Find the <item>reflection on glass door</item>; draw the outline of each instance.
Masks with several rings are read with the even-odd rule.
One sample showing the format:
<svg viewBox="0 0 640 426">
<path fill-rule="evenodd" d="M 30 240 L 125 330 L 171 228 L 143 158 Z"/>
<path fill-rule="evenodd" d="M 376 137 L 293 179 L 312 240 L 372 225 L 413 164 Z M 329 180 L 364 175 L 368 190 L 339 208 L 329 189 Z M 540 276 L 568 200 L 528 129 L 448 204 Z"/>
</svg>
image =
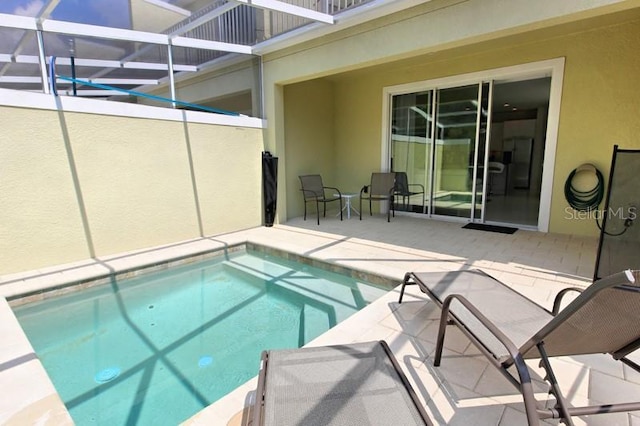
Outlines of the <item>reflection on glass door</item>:
<svg viewBox="0 0 640 426">
<path fill-rule="evenodd" d="M 396 172 L 396 191 L 395 206 L 396 210 L 480 220 L 484 201 L 486 144 L 488 116 L 488 105 L 489 83 L 425 91 L 393 96 L 392 102 L 391 157 L 392 171 Z"/>
<path fill-rule="evenodd" d="M 474 206 L 472 219 L 477 222 L 484 222 L 484 202 L 489 200 L 483 195 L 489 191 L 490 186 L 485 184 L 485 180 L 489 179 L 487 173 L 491 170 L 490 166 L 485 169 L 487 155 L 489 150 L 488 142 L 490 129 L 489 126 L 490 115 L 489 104 L 489 96 L 492 89 L 491 83 L 483 83 L 481 87 L 480 106 L 478 117 L 478 124 L 479 128 L 477 140 L 476 160 L 474 166 L 476 173 L 474 180 L 475 184 L 473 191 L 473 200 L 472 202 Z"/>
<path fill-rule="evenodd" d="M 391 155 L 392 171 L 396 172 L 397 190 L 395 200 L 395 208 L 399 211 L 403 210 L 419 213 L 428 213 L 431 162 L 432 152 L 432 105 L 433 91 L 420 92 L 394 96 L 392 104 Z"/>
<path fill-rule="evenodd" d="M 433 214 L 440 215 L 471 218 L 472 208 L 474 200 L 473 193 L 477 187 L 482 193 L 482 173 L 476 166 L 477 159 L 476 144 L 478 126 L 479 100 L 479 85 L 474 85 L 437 90 L 436 129 L 436 138 L 434 161 L 433 196 Z"/>
</svg>

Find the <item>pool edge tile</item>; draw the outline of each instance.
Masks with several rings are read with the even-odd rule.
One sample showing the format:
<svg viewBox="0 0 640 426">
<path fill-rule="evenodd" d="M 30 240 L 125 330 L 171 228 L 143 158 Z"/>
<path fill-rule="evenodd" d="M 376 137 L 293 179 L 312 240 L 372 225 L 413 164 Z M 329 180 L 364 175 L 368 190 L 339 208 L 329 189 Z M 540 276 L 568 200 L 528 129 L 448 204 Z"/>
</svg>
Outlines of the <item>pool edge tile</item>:
<svg viewBox="0 0 640 426">
<path fill-rule="evenodd" d="M 73 425 L 74 423 L 64 404 L 53 385 L 5 298 L 0 298 L 0 318 L 2 318 L 2 333 L 3 337 L 0 341 L 0 351 L 4 356 L 8 355 L 10 359 L 2 359 L 0 363 L 0 389 L 11 389 L 11 392 L 5 392 L 0 403 L 0 423 L 10 425 L 38 424 L 47 425 Z"/>
</svg>

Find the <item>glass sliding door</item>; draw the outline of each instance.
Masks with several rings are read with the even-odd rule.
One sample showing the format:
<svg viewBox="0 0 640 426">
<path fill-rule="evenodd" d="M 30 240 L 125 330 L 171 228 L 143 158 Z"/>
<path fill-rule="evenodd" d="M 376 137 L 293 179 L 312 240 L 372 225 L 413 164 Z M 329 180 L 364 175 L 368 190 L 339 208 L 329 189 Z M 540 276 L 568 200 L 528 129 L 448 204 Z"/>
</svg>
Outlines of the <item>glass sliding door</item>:
<svg viewBox="0 0 640 426">
<path fill-rule="evenodd" d="M 483 180 L 483 158 L 479 158 L 477 152 L 478 146 L 477 142 L 480 125 L 480 84 L 442 89 L 436 91 L 437 103 L 435 118 L 435 145 L 433 166 L 432 202 L 434 215 L 451 216 L 471 219 L 476 212 L 474 206 L 478 199 L 482 202 Z"/>
<path fill-rule="evenodd" d="M 406 187 L 396 195 L 395 208 L 399 211 L 409 211 L 417 213 L 428 213 L 431 163 L 432 154 L 433 100 L 433 91 L 428 91 L 393 96 L 392 102 L 391 133 L 391 170 L 397 173 L 405 174 Z"/>
<path fill-rule="evenodd" d="M 394 205 L 398 214 L 421 215 L 437 218 L 454 218 L 458 221 L 513 225 L 548 230 L 551 201 L 554 154 L 557 141 L 558 112 L 561 98 L 561 81 L 552 79 L 554 75 L 561 76 L 564 69 L 564 62 L 555 60 L 544 63 L 523 64 L 513 67 L 401 84 L 384 88 L 384 104 L 388 111 L 383 166 L 396 173 L 396 192 Z M 408 197 L 399 194 L 398 180 L 409 183 Z"/>
<path fill-rule="evenodd" d="M 396 172 L 397 191 L 395 202 L 395 210 L 432 215 L 458 217 L 481 222 L 485 198 L 485 163 L 487 156 L 487 143 L 490 83 L 478 84 L 402 94 L 392 96 L 391 127 L 391 170 Z M 408 186 L 401 191 L 403 182 Z"/>
<path fill-rule="evenodd" d="M 476 159 L 474 166 L 476 172 L 475 181 L 475 186 L 473 194 L 472 202 L 474 206 L 472 219 L 476 222 L 484 222 L 485 202 L 490 200 L 485 196 L 490 188 L 489 181 L 490 177 L 488 173 L 491 169 L 488 165 L 487 160 L 489 152 L 490 116 L 490 100 L 492 87 L 492 83 L 482 83 L 479 102 L 480 108 L 478 115 L 478 125 Z"/>
</svg>

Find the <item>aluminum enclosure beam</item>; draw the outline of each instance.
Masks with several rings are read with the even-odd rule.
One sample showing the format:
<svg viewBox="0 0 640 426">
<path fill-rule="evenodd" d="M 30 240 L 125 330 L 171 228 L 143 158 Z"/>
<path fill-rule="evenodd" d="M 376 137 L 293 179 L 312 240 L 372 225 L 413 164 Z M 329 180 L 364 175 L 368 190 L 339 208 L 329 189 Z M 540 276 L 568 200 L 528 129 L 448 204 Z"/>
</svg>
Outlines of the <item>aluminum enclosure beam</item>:
<svg viewBox="0 0 640 426">
<path fill-rule="evenodd" d="M 35 30 L 40 29 L 47 32 L 69 35 L 89 37 L 154 44 L 169 46 L 170 36 L 163 34 L 92 25 L 45 19 L 40 25 L 35 18 L 4 14 L 0 14 L 0 27 L 28 30 Z M 201 43 L 203 40 L 184 37 L 172 38 L 172 45 L 188 47 L 195 46 L 200 49 L 232 52 L 237 53 L 246 53 L 247 49 L 251 54 L 251 46 L 217 42 Z"/>
<path fill-rule="evenodd" d="M 61 0 L 49 0 L 40 10 L 36 16 L 35 19 L 39 20 L 47 18 L 58 5 Z M 16 45 L 13 52 L 13 56 L 17 56 L 21 53 L 29 39 L 29 33 L 26 31 Z M 5 63 L 0 69 L 0 76 L 4 75 L 7 70 L 9 65 Z"/>
<path fill-rule="evenodd" d="M 133 62 L 123 62 L 115 60 L 85 59 L 75 58 L 75 65 L 85 67 L 110 68 L 140 69 L 147 70 L 168 70 L 168 65 L 164 63 Z M 7 54 L 0 54 L 0 63 L 13 63 L 38 64 L 39 60 L 37 56 L 33 55 L 20 55 L 14 56 Z M 198 70 L 197 66 L 190 65 L 174 64 L 173 68 L 176 71 L 194 72 Z M 71 65 L 70 58 L 56 57 L 56 64 L 63 65 Z"/>
<path fill-rule="evenodd" d="M 130 85 L 134 86 L 139 85 L 158 85 L 160 81 L 152 79 L 140 79 L 99 78 L 95 79 L 87 79 L 85 80 L 91 83 L 110 85 Z M 41 84 L 42 80 L 41 77 L 35 76 L 0 76 L 0 83 L 19 84 Z M 57 85 L 72 84 L 65 80 L 57 79 Z"/>
<path fill-rule="evenodd" d="M 281 12 L 328 24 L 334 24 L 334 17 L 331 15 L 315 11 L 302 7 L 290 4 L 277 0 L 233 0 L 235 2 L 263 9 Z"/>
</svg>

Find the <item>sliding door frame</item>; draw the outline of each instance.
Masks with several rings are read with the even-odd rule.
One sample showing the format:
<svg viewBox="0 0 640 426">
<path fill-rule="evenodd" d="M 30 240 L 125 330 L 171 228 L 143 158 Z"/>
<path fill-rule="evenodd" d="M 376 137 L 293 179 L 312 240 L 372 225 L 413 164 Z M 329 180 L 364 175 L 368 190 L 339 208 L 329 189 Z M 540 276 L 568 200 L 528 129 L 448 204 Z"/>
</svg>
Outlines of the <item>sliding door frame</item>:
<svg viewBox="0 0 640 426">
<path fill-rule="evenodd" d="M 543 77 L 551 77 L 551 83 L 544 155 L 540 201 L 537 230 L 543 232 L 548 232 L 550 219 L 551 200 L 552 194 L 560 110 L 565 59 L 561 58 L 553 59 L 482 71 L 392 86 L 383 87 L 381 146 L 381 170 L 390 171 L 391 128 L 390 124 L 392 97 L 413 92 L 448 88 L 465 85 L 477 84 L 485 82 L 531 79 Z"/>
</svg>

